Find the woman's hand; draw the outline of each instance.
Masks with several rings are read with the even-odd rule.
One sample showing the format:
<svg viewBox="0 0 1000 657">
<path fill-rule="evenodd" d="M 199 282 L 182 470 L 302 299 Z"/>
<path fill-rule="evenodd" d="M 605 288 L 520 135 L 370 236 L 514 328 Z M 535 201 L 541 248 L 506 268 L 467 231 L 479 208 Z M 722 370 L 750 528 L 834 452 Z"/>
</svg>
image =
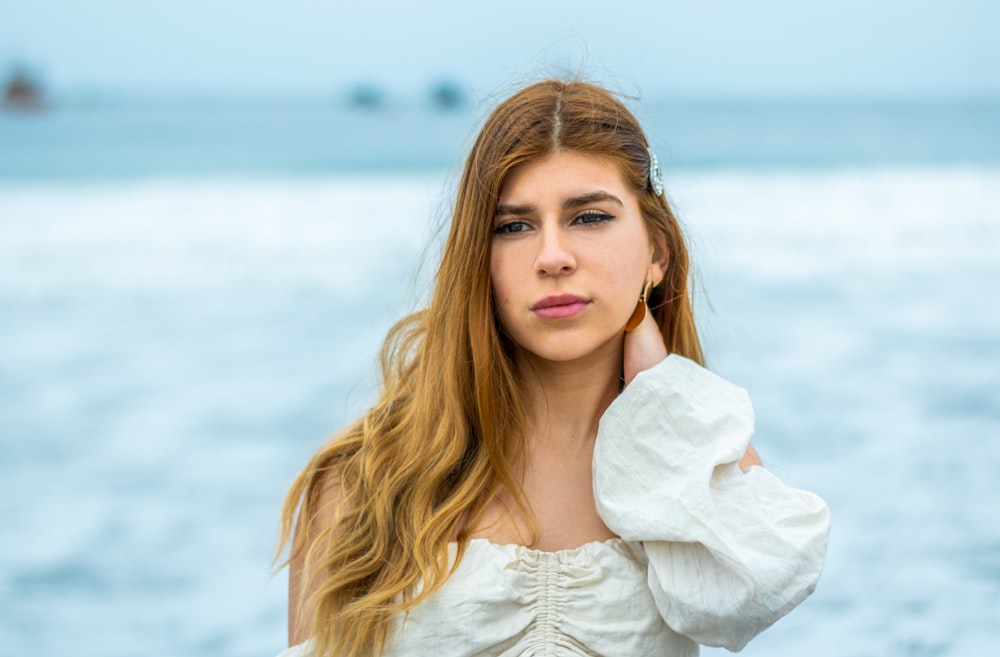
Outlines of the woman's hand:
<svg viewBox="0 0 1000 657">
<path fill-rule="evenodd" d="M 638 373 L 651 367 L 662 361 L 667 355 L 667 350 L 663 338 L 650 310 L 647 309 L 644 319 L 637 328 L 630 332 L 625 333 L 624 341 L 623 370 L 625 385 L 629 384 Z"/>
<path fill-rule="evenodd" d="M 646 314 L 641 324 L 634 331 L 625 333 L 623 371 L 626 387 L 638 373 L 651 367 L 662 361 L 668 354 L 663 338 L 651 312 L 647 309 Z M 762 466 L 761 459 L 753 446 L 749 444 L 739 464 L 740 469 L 745 471 L 752 466 Z"/>
</svg>

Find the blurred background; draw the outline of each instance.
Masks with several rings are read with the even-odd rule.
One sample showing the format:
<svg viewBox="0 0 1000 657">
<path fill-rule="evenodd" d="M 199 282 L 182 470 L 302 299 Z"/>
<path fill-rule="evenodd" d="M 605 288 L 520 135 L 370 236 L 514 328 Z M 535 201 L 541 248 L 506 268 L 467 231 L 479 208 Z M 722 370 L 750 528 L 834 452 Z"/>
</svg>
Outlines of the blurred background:
<svg viewBox="0 0 1000 657">
<path fill-rule="evenodd" d="M 788 483 L 819 492 L 832 505 L 834 524 L 826 572 L 814 597 L 747 646 L 746 655 L 988 655 L 1000 641 L 1000 89 L 1000 4 L 982 0 L 658 3 L 623 0 L 610 6 L 512 0 L 503 4 L 231 0 L 167 2 L 0 0 L 0 647 L 9 655 L 275 655 L 285 644 L 285 574 L 271 571 L 280 503 L 294 475 L 318 446 L 371 403 L 376 352 L 390 324 L 424 300 L 459 168 L 479 124 L 496 102 L 525 83 L 548 77 L 583 77 L 617 89 L 643 122 L 665 169 L 668 193 L 687 230 L 696 270 L 697 312 L 711 368 L 750 390 L 758 413 L 756 443 L 767 465 Z"/>
</svg>

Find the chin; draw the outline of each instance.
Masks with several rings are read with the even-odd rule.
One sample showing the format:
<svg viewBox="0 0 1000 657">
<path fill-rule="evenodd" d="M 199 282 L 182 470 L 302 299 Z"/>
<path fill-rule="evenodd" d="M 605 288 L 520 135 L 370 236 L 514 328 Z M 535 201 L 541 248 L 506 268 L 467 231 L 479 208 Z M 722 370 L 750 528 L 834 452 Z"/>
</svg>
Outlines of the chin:
<svg viewBox="0 0 1000 657">
<path fill-rule="evenodd" d="M 519 347 L 519 351 L 530 359 L 535 359 L 546 362 L 567 364 L 571 363 L 601 360 L 609 358 L 621 358 L 622 349 L 623 331 L 611 336 L 589 337 L 585 339 L 570 335 L 554 336 L 549 340 L 540 343 L 528 344 Z"/>
</svg>

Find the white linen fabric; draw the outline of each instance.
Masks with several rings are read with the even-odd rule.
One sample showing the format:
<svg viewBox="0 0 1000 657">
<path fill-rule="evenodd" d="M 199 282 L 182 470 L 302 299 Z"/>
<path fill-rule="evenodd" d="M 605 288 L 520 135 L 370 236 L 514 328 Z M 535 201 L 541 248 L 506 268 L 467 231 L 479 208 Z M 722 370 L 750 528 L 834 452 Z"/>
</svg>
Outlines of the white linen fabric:
<svg viewBox="0 0 1000 657">
<path fill-rule="evenodd" d="M 738 466 L 753 431 L 753 413 L 746 392 L 682 357 L 673 354 L 658 365 L 638 374 L 601 418 L 593 461 L 593 481 L 598 514 L 620 538 L 549 553 L 515 545 L 498 545 L 478 538 L 470 542 L 459 567 L 439 590 L 395 623 L 385 656 L 506 657 L 648 655 L 684 657 L 698 655 L 698 643 L 736 651 L 813 592 L 823 566 L 829 523 L 828 508 L 818 496 L 783 485 L 774 475 L 757 466 L 743 472 Z M 278 657 L 309 657 L 312 648 L 308 641 L 288 649 Z"/>
</svg>

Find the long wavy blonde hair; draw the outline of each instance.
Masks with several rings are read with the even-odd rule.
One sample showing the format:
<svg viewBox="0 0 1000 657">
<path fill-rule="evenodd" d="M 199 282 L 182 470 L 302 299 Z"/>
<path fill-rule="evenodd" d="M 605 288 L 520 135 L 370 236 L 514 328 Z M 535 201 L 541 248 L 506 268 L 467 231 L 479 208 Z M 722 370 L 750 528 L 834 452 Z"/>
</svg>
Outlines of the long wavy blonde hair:
<svg viewBox="0 0 1000 657">
<path fill-rule="evenodd" d="M 465 163 L 430 306 L 399 321 L 389 333 L 381 354 L 381 384 L 377 403 L 339 438 L 321 449 L 294 481 L 283 506 L 279 553 L 291 542 L 289 561 L 303 559 L 301 613 L 311 635 L 316 656 L 370 657 L 381 654 L 391 639 L 392 619 L 439 589 L 461 559 L 470 533 L 489 502 L 501 491 L 508 491 L 527 519 L 532 516 L 513 468 L 523 450 L 521 390 L 512 363 L 513 348 L 497 325 L 489 268 L 493 221 L 502 185 L 513 168 L 560 150 L 577 151 L 602 157 L 618 165 L 627 184 L 635 191 L 651 237 L 667 249 L 668 262 L 664 281 L 653 290 L 649 303 L 669 351 L 702 361 L 688 290 L 688 256 L 680 228 L 664 196 L 655 194 L 648 182 L 648 143 L 634 115 L 609 91 L 585 82 L 544 81 L 524 88 L 499 105 L 487 119 Z M 333 523 L 307 531 L 317 516 L 320 496 L 334 482 L 338 504 Z M 457 559 L 449 564 L 448 543 L 458 543 Z"/>
</svg>

